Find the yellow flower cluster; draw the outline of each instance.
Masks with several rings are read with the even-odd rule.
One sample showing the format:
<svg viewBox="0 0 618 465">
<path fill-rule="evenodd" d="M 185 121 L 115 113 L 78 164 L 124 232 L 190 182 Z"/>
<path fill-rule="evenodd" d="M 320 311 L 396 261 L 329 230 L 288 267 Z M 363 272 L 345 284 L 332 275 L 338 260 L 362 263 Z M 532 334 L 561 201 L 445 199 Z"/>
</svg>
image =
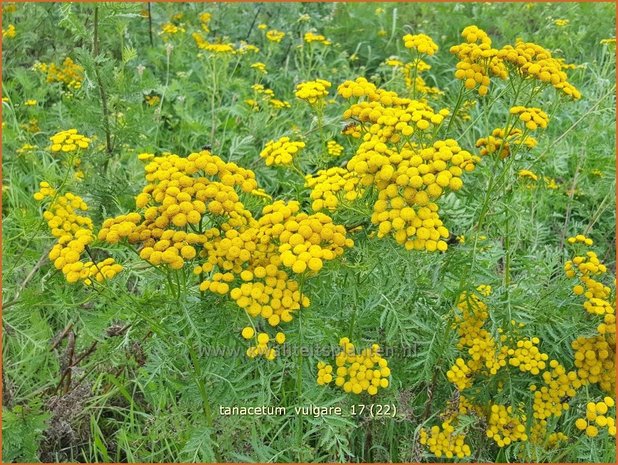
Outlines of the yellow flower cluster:
<svg viewBox="0 0 618 465">
<path fill-rule="evenodd" d="M 539 388 L 534 384 L 530 386 L 530 390 L 534 392 L 533 409 L 533 418 L 543 421 L 552 416 L 558 417 L 569 407 L 566 399 L 575 396 L 576 392 L 581 386 L 581 382 L 577 377 L 577 373 L 573 371 L 567 373 L 565 367 L 556 360 L 551 360 L 549 364 L 550 369 L 545 370 L 542 375 L 543 381 L 543 385 Z"/>
<path fill-rule="evenodd" d="M 522 372 L 529 372 L 534 375 L 542 374 L 544 384 L 539 388 L 535 385 L 530 386 L 530 390 L 534 392 L 533 412 L 535 421 L 543 421 L 552 416 L 560 416 L 568 406 L 564 398 L 573 397 L 582 384 L 574 371 L 567 373 L 564 367 L 555 360 L 546 363 L 549 357 L 538 350 L 539 339 L 535 337 L 517 340 L 512 348 L 508 346 L 506 334 L 499 337 L 502 345 L 499 349 L 493 337 L 483 326 L 489 319 L 488 308 L 475 293 L 466 293 L 460 296 L 458 308 L 461 313 L 455 317 L 455 323 L 460 339 L 458 348 L 467 348 L 471 358 L 467 363 L 460 357 L 447 373 L 447 378 L 461 390 L 472 386 L 474 376 L 483 370 L 489 375 L 495 375 L 499 369 L 507 364 L 516 367 Z M 504 436 L 499 437 L 504 442 Z"/>
<path fill-rule="evenodd" d="M 303 38 L 305 43 L 319 43 L 327 46 L 332 44 L 333 43 L 329 40 L 323 35 L 315 33 L 311 31 L 305 33 Z"/>
<path fill-rule="evenodd" d="M 484 156 L 491 155 L 500 151 L 499 156 L 503 159 L 511 155 L 512 148 L 516 150 L 521 146 L 525 146 L 529 150 L 535 147 L 538 143 L 536 139 L 528 135 L 524 136 L 523 132 L 518 128 L 512 128 L 505 139 L 505 132 L 504 128 L 497 128 L 492 131 L 491 135 L 483 138 L 479 138 L 476 143 L 476 147 L 480 147 L 480 154 Z"/>
<path fill-rule="evenodd" d="M 406 34 L 403 38 L 404 46 L 409 49 L 415 49 L 419 54 L 434 55 L 438 51 L 438 47 L 432 39 L 428 35 L 424 34 Z"/>
<path fill-rule="evenodd" d="M 490 82 L 490 74 L 503 79 L 507 78 L 507 70 L 501 60 L 497 58 L 499 53 L 497 49 L 491 47 L 492 42 L 487 34 L 476 26 L 472 25 L 464 28 L 461 35 L 465 39 L 464 43 L 451 47 L 450 52 L 456 55 L 459 60 L 456 66 L 455 77 L 463 81 L 466 89 L 471 90 L 476 88 L 480 96 L 484 96 L 488 93 Z"/>
<path fill-rule="evenodd" d="M 498 404 L 492 404 L 490 410 L 490 414 L 488 418 L 488 426 L 486 432 L 487 436 L 496 442 L 499 447 L 503 447 L 516 441 L 527 441 L 528 437 L 525 426 L 526 416 L 522 414 L 518 415 L 514 414 L 512 406 L 506 406 Z"/>
<path fill-rule="evenodd" d="M 396 56 L 391 56 L 385 60 L 384 63 L 386 66 L 395 67 L 402 67 L 404 66 L 404 62 Z"/>
<path fill-rule="evenodd" d="M 230 291 L 230 296 L 240 308 L 244 308 L 251 317 L 260 317 L 266 320 L 270 326 L 277 326 L 282 322 L 287 323 L 293 321 L 293 312 L 310 305 L 309 298 L 301 294 L 299 285 L 296 281 L 289 279 L 289 275 L 284 270 L 278 270 L 275 265 L 270 264 L 265 267 L 256 267 L 253 271 L 245 270 L 240 273 L 241 279 L 249 279 L 249 282 L 244 282 Z M 264 283 L 257 280 L 264 279 Z"/>
<path fill-rule="evenodd" d="M 592 246 L 594 243 L 593 239 L 589 238 L 582 234 L 578 234 L 578 235 L 570 237 L 567 240 L 568 243 L 572 245 L 578 243 L 582 243 L 588 246 Z"/>
<path fill-rule="evenodd" d="M 348 338 L 340 338 L 339 345 L 342 349 L 335 359 L 336 370 L 333 374 L 333 365 L 318 362 L 318 369 L 317 384 L 324 385 L 331 383 L 334 377 L 335 384 L 347 393 L 360 394 L 365 391 L 370 395 L 376 395 L 380 389 L 387 388 L 389 384 L 388 376 L 392 375 L 387 360 L 380 356 L 378 344 L 373 344 L 370 348 L 364 349 L 357 355 L 355 347 Z"/>
<path fill-rule="evenodd" d="M 454 365 L 453 364 L 446 374 L 449 381 L 456 386 L 460 391 L 472 385 L 472 371 L 465 362 L 463 358 L 457 358 Z"/>
<path fill-rule="evenodd" d="M 39 186 L 39 191 L 34 194 L 33 197 L 35 200 L 40 201 L 44 200 L 47 197 L 52 197 L 56 195 L 56 191 L 48 182 L 42 181 Z"/>
<path fill-rule="evenodd" d="M 291 165 L 295 156 L 305 147 L 305 143 L 301 141 L 291 141 L 289 137 L 286 136 L 276 140 L 269 141 L 261 152 L 260 157 L 264 159 L 267 166 L 275 165 L 276 166 L 282 166 Z"/>
<path fill-rule="evenodd" d="M 557 19 L 553 21 L 554 25 L 558 26 L 559 27 L 563 27 L 568 25 L 570 21 L 567 19 Z"/>
<path fill-rule="evenodd" d="M 53 135 L 50 139 L 51 143 L 51 152 L 74 152 L 81 149 L 88 149 L 91 139 L 78 133 L 76 129 L 70 129 L 68 130 L 59 132 Z"/>
<path fill-rule="evenodd" d="M 338 94 L 345 99 L 349 99 L 352 97 L 367 97 L 371 100 L 377 100 L 378 96 L 377 92 L 377 88 L 374 84 L 369 82 L 365 77 L 359 77 L 353 81 L 348 80 L 342 83 L 337 90 Z"/>
<path fill-rule="evenodd" d="M 522 121 L 527 129 L 533 131 L 540 127 L 545 130 L 549 121 L 549 117 L 545 112 L 538 108 L 529 108 L 521 106 L 515 106 L 510 109 L 510 113 L 514 115 L 519 115 L 519 120 Z"/>
<path fill-rule="evenodd" d="M 379 190 L 371 219 L 372 223 L 378 225 L 378 237 L 383 237 L 390 233 L 396 241 L 410 250 L 444 251 L 448 247 L 444 239 L 449 235 L 438 215 L 438 207 L 433 201 L 442 195 L 446 189 L 457 191 L 462 187 L 461 174 L 474 168 L 474 164 L 478 159 L 460 148 L 454 140 L 438 141 L 431 146 L 420 150 L 405 148 L 398 152 L 391 150 L 383 143 L 374 139 L 362 143 L 356 154 L 348 163 L 348 168 L 356 172 L 361 179 L 362 185 L 374 184 Z"/>
<path fill-rule="evenodd" d="M 329 140 L 327 143 L 327 153 L 332 156 L 334 157 L 338 157 L 339 156 L 343 153 L 344 147 L 336 142 L 335 140 Z"/>
<path fill-rule="evenodd" d="M 378 237 L 393 236 L 397 242 L 410 250 L 444 251 L 448 248 L 445 239 L 449 234 L 438 215 L 438 205 L 433 202 L 447 190 L 456 191 L 462 187 L 461 177 L 464 172 L 473 170 L 480 158 L 464 150 L 452 139 L 436 141 L 422 148 L 409 140 L 413 134 L 418 139 L 431 138 L 431 131 L 440 124 L 449 112 L 445 108 L 436 113 L 426 102 L 399 97 L 396 93 L 378 89 L 364 78 L 358 78 L 354 81 L 346 81 L 339 86 L 338 92 L 343 98 L 362 97 L 367 99 L 353 104 L 344 112 L 344 116 L 365 123 L 363 141 L 347 165 L 347 169 L 358 177 L 362 186 L 374 185 L 378 192 L 371 221 L 378 226 Z"/>
<path fill-rule="evenodd" d="M 260 105 L 258 100 L 268 105 L 274 109 L 278 110 L 291 107 L 290 103 L 276 98 L 273 90 L 264 86 L 263 84 L 255 84 L 251 86 L 255 94 L 256 99 L 251 99 L 244 101 L 256 110 L 260 110 Z"/>
<path fill-rule="evenodd" d="M 211 22 L 212 17 L 211 13 L 207 12 L 202 12 L 198 17 L 202 30 L 207 33 L 210 31 L 209 26 L 210 20 Z"/>
<path fill-rule="evenodd" d="M 554 190 L 560 188 L 555 179 L 545 176 L 541 177 L 532 171 L 526 169 L 522 169 L 518 171 L 518 177 L 523 180 L 525 185 L 528 189 L 532 189 L 540 183 L 537 184 L 538 181 L 542 181 L 544 187 Z"/>
<path fill-rule="evenodd" d="M 538 179 L 538 175 L 533 172 L 529 170 L 525 169 L 522 169 L 518 171 L 518 177 L 524 179 L 529 179 L 533 181 L 537 181 Z"/>
<path fill-rule="evenodd" d="M 333 167 L 325 170 L 319 170 L 315 175 L 307 175 L 305 179 L 305 186 L 311 189 L 312 209 L 318 211 L 324 209 L 335 210 L 339 204 L 341 197 L 350 202 L 355 200 L 362 194 L 363 190 L 358 187 L 360 180 L 354 173 L 340 167 Z"/>
<path fill-rule="evenodd" d="M 172 23 L 166 23 L 162 25 L 162 26 L 160 34 L 161 34 L 164 40 L 169 40 L 170 37 L 177 34 L 186 32 L 185 31 L 183 27 L 176 25 Z"/>
<path fill-rule="evenodd" d="M 572 346 L 574 353 L 575 366 L 578 368 L 577 375 L 584 385 L 597 383 L 604 392 L 611 393 L 615 391 L 615 332 L 612 341 L 604 335 L 600 335 L 588 337 L 580 336 L 572 342 Z"/>
<path fill-rule="evenodd" d="M 454 324 L 460 338 L 458 344 L 459 349 L 467 348 L 471 359 L 466 362 L 462 358 L 458 358 L 455 363 L 447 373 L 447 378 L 461 390 L 472 385 L 474 376 L 478 371 L 487 370 L 490 375 L 496 374 L 499 369 L 507 364 L 507 356 L 508 348 L 504 346 L 498 350 L 496 341 L 488 330 L 483 327 L 489 319 L 489 312 L 487 306 L 476 293 L 464 292 L 460 295 L 457 307 L 459 313 L 455 315 Z M 478 291 L 482 293 L 492 292 L 489 287 L 479 287 Z"/>
<path fill-rule="evenodd" d="M 418 72 L 420 73 L 428 71 L 431 69 L 431 65 L 430 65 L 423 60 L 419 58 L 420 59 L 415 59 L 411 62 L 406 64 L 406 66 L 410 69 L 414 69 Z"/>
<path fill-rule="evenodd" d="M 408 138 L 416 133 L 420 138 L 423 130 L 429 132 L 442 123 L 449 110 L 443 109 L 436 113 L 426 102 L 397 97 L 397 93 L 380 90 L 373 91 L 372 85 L 360 77 L 359 82 L 346 81 L 339 88 L 339 93 L 343 96 L 352 93 L 355 97 L 361 92 L 368 92 L 366 95 L 368 100 L 354 104 L 344 112 L 344 118 L 353 118 L 369 124 L 366 132 L 377 141 L 397 143 L 403 138 Z"/>
<path fill-rule="evenodd" d="M 608 338 L 608 343 L 615 347 L 615 306 L 614 301 L 610 301 L 611 289 L 592 277 L 607 273 L 607 266 L 601 263 L 594 251 L 587 251 L 585 256 L 575 256 L 572 261 L 565 262 L 565 272 L 568 278 L 577 277 L 581 283 L 573 286 L 573 292 L 577 295 L 583 295 L 586 299 L 582 307 L 590 314 L 602 316 L 603 320 L 596 329 L 600 335 Z M 582 242 L 586 244 L 593 241 L 582 235 L 577 235 L 571 243 Z"/>
<path fill-rule="evenodd" d="M 39 146 L 26 143 L 16 150 L 17 153 L 27 153 L 35 150 L 39 148 L 37 147 Z"/>
<path fill-rule="evenodd" d="M 239 167 L 233 163 L 226 163 L 209 152 L 205 151 L 198 153 L 193 153 L 184 158 L 171 154 L 153 158 L 145 167 L 147 184 L 136 198 L 136 207 L 144 210 L 143 215 L 136 212 L 106 220 L 99 232 L 99 239 L 111 243 L 116 243 L 125 238 L 131 243 L 139 243 L 143 245 L 139 256 L 155 266 L 165 264 L 174 269 L 180 269 L 186 260 L 190 260 L 196 256 L 195 246 L 204 243 L 206 239 L 203 235 L 186 231 L 188 225 L 198 226 L 202 220 L 202 216 L 208 212 L 213 215 L 228 215 L 237 221 L 250 215 L 244 208 L 234 187 L 238 186 L 245 192 L 252 192 L 257 186 L 254 173 Z M 210 176 L 217 176 L 221 181 L 210 181 Z"/>
<path fill-rule="evenodd" d="M 545 187 L 552 190 L 556 190 L 559 188 L 559 184 L 557 183 L 555 179 L 544 176 L 543 181 L 544 179 L 545 185 Z"/>
<path fill-rule="evenodd" d="M 280 31 L 273 29 L 270 30 L 266 32 L 266 38 L 271 42 L 278 43 L 282 42 L 280 41 L 286 36 L 285 32 Z"/>
<path fill-rule="evenodd" d="M 541 353 L 537 347 L 540 341 L 538 337 L 532 337 L 534 338 L 519 340 L 516 344 L 516 348 L 509 349 L 507 353 L 509 356 L 508 362 L 512 366 L 518 367 L 521 372 L 529 372 L 534 375 L 538 375 L 546 366 L 546 362 L 549 358 L 547 354 Z"/>
<path fill-rule="evenodd" d="M 546 449 L 552 449 L 569 440 L 568 436 L 561 432 L 553 432 L 548 434 L 548 422 L 545 420 L 534 420 L 530 429 L 529 439 L 531 443 L 539 445 Z"/>
<path fill-rule="evenodd" d="M 307 101 L 310 105 L 315 105 L 322 101 L 328 95 L 331 84 L 330 82 L 322 79 L 318 79 L 313 81 L 300 82 L 296 87 L 295 96 L 300 99 Z"/>
<path fill-rule="evenodd" d="M 154 159 L 155 155 L 154 153 L 144 152 L 143 153 L 139 153 L 137 156 L 138 160 L 143 161 L 148 161 Z"/>
<path fill-rule="evenodd" d="M 151 94 L 153 95 L 146 95 L 144 96 L 144 100 L 147 105 L 151 107 L 153 107 L 160 103 L 161 99 L 161 97 L 155 94 Z"/>
<path fill-rule="evenodd" d="M 252 53 L 256 54 L 260 52 L 260 49 L 256 46 L 252 44 L 250 44 L 245 41 L 241 40 L 239 43 L 238 47 L 235 52 L 235 54 L 240 55 L 244 55 L 251 52 Z"/>
<path fill-rule="evenodd" d="M 308 270 L 312 272 L 318 272 L 323 266 L 323 260 L 332 260 L 343 252 L 343 247 L 353 247 L 353 240 L 345 237 L 345 227 L 341 225 L 335 225 L 329 216 L 319 212 L 312 215 L 301 213 L 283 223 L 285 230 L 279 235 L 281 258 L 283 264 L 297 274 L 301 274 Z"/>
<path fill-rule="evenodd" d="M 73 62 L 72 58 L 66 57 L 61 66 L 58 66 L 53 63 L 49 64 L 39 63 L 35 65 L 35 69 L 47 74 L 46 79 L 48 83 L 59 82 L 65 85 L 69 89 L 77 89 L 81 88 L 84 70 L 83 67 Z"/>
<path fill-rule="evenodd" d="M 613 398 L 609 397 L 605 397 L 602 401 L 596 402 L 589 402 L 586 406 L 586 418 L 578 418 L 575 422 L 575 426 L 580 430 L 585 432 L 588 437 L 596 437 L 599 433 L 599 428 L 607 428 L 608 434 L 615 437 L 616 436 L 615 415 L 615 409 L 612 416 L 610 412 L 610 409 L 615 407 L 615 402 Z"/>
<path fill-rule="evenodd" d="M 32 118 L 26 123 L 24 123 L 20 124 L 20 127 L 29 132 L 33 134 L 40 132 L 40 129 L 37 118 Z"/>
<path fill-rule="evenodd" d="M 443 422 L 441 426 L 436 425 L 431 428 L 429 434 L 424 427 L 420 431 L 420 443 L 426 446 L 435 456 L 439 458 L 443 456 L 449 459 L 456 457 L 461 459 L 471 455 L 471 449 L 469 445 L 465 443 L 465 434 L 455 432 L 455 428 L 452 424 L 454 420 L 448 419 Z"/>
<path fill-rule="evenodd" d="M 15 38 L 16 34 L 16 29 L 14 25 L 13 24 L 9 24 L 6 30 L 2 29 L 2 38 L 5 39 L 10 39 Z"/>
<path fill-rule="evenodd" d="M 252 64 L 249 66 L 253 69 L 254 69 L 260 73 L 265 74 L 269 73 L 268 72 L 264 63 L 260 62 L 256 62 Z"/>
<path fill-rule="evenodd" d="M 241 195 L 267 196 L 257 186 L 254 172 L 224 161 L 205 150 L 183 158 L 171 153 L 156 157 L 144 156 L 147 185 L 135 199 L 138 211 L 106 220 L 99 234 L 100 239 L 112 243 L 126 239 L 129 243 L 141 245 L 140 257 L 154 265 L 166 265 L 173 269 L 181 268 L 187 260 L 202 259 L 203 263 L 194 266 L 193 271 L 200 279 L 199 291 L 227 295 L 251 317 L 263 317 L 272 327 L 293 320 L 292 312 L 310 305 L 309 298 L 302 294 L 299 283 L 290 277 L 285 267 L 297 274 L 320 271 L 325 261 L 331 260 L 342 254 L 345 248 L 353 245 L 343 226 L 335 225 L 329 216 L 319 213 L 312 215 L 300 212 L 300 203 L 276 201 L 263 207 L 260 218 L 254 218 L 241 201 Z M 270 360 L 277 354 L 258 339 L 258 343 L 247 352 L 250 357 L 261 355 Z"/>
<path fill-rule="evenodd" d="M 81 256 L 89 245 L 94 241 L 93 226 L 91 218 L 79 214 L 88 210 L 88 206 L 81 197 L 69 192 L 63 195 L 56 196 L 56 191 L 46 182 L 41 182 L 39 191 L 33 195 L 36 200 L 41 201 L 49 197 L 51 201 L 43 215 L 53 236 L 57 238 L 57 242 L 52 248 L 48 255 L 57 270 L 61 270 L 67 282 L 72 283 L 81 281 L 90 286 L 93 278 L 98 282 L 113 278 L 116 274 L 122 270 L 122 266 L 116 263 L 111 257 L 97 263 L 80 261 Z"/>
<path fill-rule="evenodd" d="M 250 346 L 247 350 L 247 356 L 250 358 L 254 358 L 261 356 L 267 360 L 271 361 L 276 358 L 276 353 L 275 349 L 268 346 L 269 342 L 272 342 L 270 336 L 266 333 L 262 332 L 255 335 L 255 330 L 250 326 L 243 328 L 242 333 L 243 338 L 248 340 L 254 338 L 256 342 L 255 346 Z M 278 331 L 273 341 L 282 346 L 286 339 L 284 333 Z"/>
<path fill-rule="evenodd" d="M 232 55 L 237 52 L 236 48 L 233 43 L 229 43 L 217 42 L 213 43 L 203 38 L 203 36 L 198 32 L 194 32 L 192 36 L 198 48 L 215 54 L 216 55 L 225 55 L 227 54 Z"/>
<path fill-rule="evenodd" d="M 498 53 L 498 57 L 505 62 L 510 64 L 522 77 L 536 79 L 544 83 L 549 83 L 558 90 L 575 99 L 581 98 L 581 93 L 571 84 L 567 81 L 568 77 L 564 70 L 566 68 L 563 62 L 553 57 L 550 51 L 534 43 L 528 43 L 518 39 L 515 46 L 508 45 L 502 48 Z"/>
<path fill-rule="evenodd" d="M 345 238 L 344 227 L 333 225 L 331 219 L 325 215 L 309 215 L 299 212 L 301 206 L 296 202 L 285 203 L 277 201 L 264 207 L 260 220 L 249 219 L 246 226 L 239 231 L 228 229 L 222 238 L 217 228 L 206 232 L 207 237 L 211 238 L 205 246 L 209 260 L 201 268 L 201 272 L 211 272 L 215 264 L 219 269 L 239 275 L 244 282 L 238 287 L 231 289 L 230 296 L 253 317 L 262 316 L 274 327 L 281 321 L 288 322 L 292 320 L 292 312 L 310 304 L 309 299 L 301 294 L 298 283 L 290 279 L 288 273 L 281 269 L 282 266 L 290 267 L 294 273 L 302 273 L 306 270 L 319 271 L 324 260 L 332 260 L 343 252 L 343 247 L 353 246 L 352 240 Z"/>
<path fill-rule="evenodd" d="M 274 97 L 274 91 L 271 89 L 266 87 L 262 84 L 252 84 L 252 89 L 256 94 L 265 96 L 266 98 L 270 98 Z"/>
</svg>

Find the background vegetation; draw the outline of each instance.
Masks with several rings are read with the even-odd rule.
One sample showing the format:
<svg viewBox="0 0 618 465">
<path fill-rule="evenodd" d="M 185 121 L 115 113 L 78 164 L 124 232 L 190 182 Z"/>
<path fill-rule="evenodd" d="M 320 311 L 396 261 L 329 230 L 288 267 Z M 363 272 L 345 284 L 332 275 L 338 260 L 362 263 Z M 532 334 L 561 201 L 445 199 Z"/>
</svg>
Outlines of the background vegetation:
<svg viewBox="0 0 618 465">
<path fill-rule="evenodd" d="M 302 4 L 86 4 L 5 4 L 2 17 L 3 31 L 14 25 L 14 38 L 3 34 L 2 113 L 3 317 L 3 461 L 171 462 L 192 461 L 436 461 L 418 442 L 420 428 L 430 426 L 455 391 L 445 374 L 457 356 L 456 334 L 449 330 L 453 305 L 461 291 L 486 283 L 495 289 L 487 300 L 494 330 L 514 319 L 526 323 L 524 334 L 541 338 L 544 351 L 561 360 L 572 360 L 570 340 L 592 327 L 561 268 L 571 255 L 564 238 L 582 232 L 594 239 L 599 258 L 615 273 L 615 46 L 599 43 L 615 34 L 615 12 L 612 4 Z M 46 258 L 52 241 L 33 195 L 40 181 L 57 179 L 63 165 L 47 150 L 50 135 L 72 127 L 96 139 L 73 189 L 87 200 L 94 223 L 134 209 L 134 196 L 142 189 L 143 169 L 135 154 L 143 152 L 188 154 L 207 145 L 224 159 L 254 170 L 261 186 L 274 197 L 308 199 L 299 176 L 266 166 L 258 155 L 267 141 L 288 134 L 306 135 L 308 156 L 319 157 L 326 140 L 337 139 L 351 157 L 351 143 L 340 135 L 344 105 L 341 98 L 327 108 L 325 131 L 319 135 L 313 113 L 293 96 L 296 82 L 318 78 L 330 80 L 334 88 L 345 80 L 364 76 L 393 89 L 401 85 L 383 62 L 389 55 L 407 56 L 401 38 L 406 33 L 427 33 L 441 46 L 426 80 L 444 90 L 443 106 L 453 107 L 460 84 L 453 76 L 456 59 L 447 49 L 460 41 L 460 30 L 473 23 L 486 30 L 496 44 L 512 43 L 518 37 L 539 43 L 577 66 L 569 77 L 583 94 L 582 100 L 549 108 L 551 123 L 530 156 L 516 160 L 516 167 L 556 180 L 557 189 L 512 177 L 492 200 L 482 231 L 474 232 L 492 170 L 486 159 L 465 180 L 464 190 L 442 199 L 441 207 L 453 239 L 447 254 L 408 252 L 391 241 L 356 234 L 356 246 L 305 285 L 313 304 L 287 329 L 288 345 L 296 348 L 302 331 L 305 345 L 332 346 L 344 335 L 361 345 L 410 348 L 409 354 L 391 356 L 392 382 L 373 402 L 398 406 L 396 418 L 336 416 L 221 417 L 218 405 L 339 405 L 347 408 L 360 400 L 315 383 L 317 356 L 302 358 L 301 397 L 297 396 L 297 357 L 282 355 L 272 362 L 211 354 L 212 347 L 246 348 L 239 332 L 247 321 L 234 305 L 189 287 L 180 300 L 167 293 L 165 280 L 124 248 L 100 245 L 127 268 L 114 279 L 104 295 L 68 283 Z M 517 447 L 499 449 L 472 439 L 474 461 L 615 461 L 615 438 L 583 436 L 572 424 L 582 410 L 566 411 L 560 427 L 570 441 L 548 451 Z M 211 35 L 246 41 L 262 49 L 256 57 L 232 57 L 229 66 L 215 66 L 201 56 L 189 32 L 164 39 L 160 28 L 177 14 L 176 23 L 194 27 L 203 10 L 212 13 Z M 85 68 L 82 89 L 64 93 L 60 85 L 47 84 L 34 63 L 60 63 L 68 56 Z M 473 123 L 459 126 L 458 144 L 469 149 L 503 121 L 487 113 L 482 102 L 469 110 Z M 287 110 L 254 112 L 244 101 L 254 96 L 253 84 L 261 81 L 292 106 Z M 297 49 L 301 34 L 314 27 L 333 43 L 310 60 Z M 268 43 L 258 25 L 263 23 L 289 34 L 280 44 Z M 254 61 L 265 62 L 269 74 L 261 75 L 249 66 Z M 591 390 L 581 391 L 576 405 L 598 396 Z M 505 261 L 510 268 L 510 284 L 504 285 Z M 26 143 L 37 147 L 20 151 Z"/>
</svg>

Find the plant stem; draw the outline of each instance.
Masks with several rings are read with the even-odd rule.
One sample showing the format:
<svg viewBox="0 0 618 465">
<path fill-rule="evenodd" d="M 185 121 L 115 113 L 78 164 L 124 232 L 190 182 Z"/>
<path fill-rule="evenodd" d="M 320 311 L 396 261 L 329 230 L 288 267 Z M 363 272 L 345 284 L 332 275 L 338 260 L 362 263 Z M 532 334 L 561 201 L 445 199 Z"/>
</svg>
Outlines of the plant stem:
<svg viewBox="0 0 618 465">
<path fill-rule="evenodd" d="M 299 336 L 298 341 L 299 345 L 298 348 L 296 373 L 297 401 L 299 408 L 301 405 L 303 392 L 302 387 L 302 369 L 303 361 L 302 357 L 303 339 L 302 325 L 303 293 L 304 276 L 302 276 L 299 283 L 300 301 L 300 308 L 298 314 L 298 331 Z M 300 450 L 302 445 L 303 431 L 303 422 L 302 415 L 298 415 L 297 420 L 297 434 L 299 461 L 301 461 Z"/>
<path fill-rule="evenodd" d="M 106 92 L 100 75 L 99 67 L 97 60 L 100 52 L 99 49 L 99 5 L 97 4 L 94 9 L 94 20 L 93 43 L 93 56 L 95 76 L 99 90 L 103 115 L 103 128 L 105 133 L 106 149 L 108 155 L 112 155 L 113 149 L 109 120 L 109 112 Z"/>
<path fill-rule="evenodd" d="M 212 79 L 211 102 L 211 138 L 210 143 L 214 146 L 214 140 L 216 127 L 215 104 L 215 98 L 217 90 L 217 80 L 216 67 L 215 62 L 213 57 L 210 58 L 210 63 L 212 67 L 212 73 L 211 75 Z"/>
<path fill-rule="evenodd" d="M 148 14 L 149 34 L 149 39 L 151 47 L 155 46 L 154 45 L 152 28 L 152 24 L 151 5 L 151 1 L 147 3 Z"/>
<path fill-rule="evenodd" d="M 192 364 L 194 369 L 194 378 L 201 397 L 203 410 L 209 430 L 209 433 L 211 440 L 215 446 L 214 449 L 216 459 L 218 463 L 221 459 L 217 443 L 213 437 L 213 419 L 212 412 L 206 386 L 203 380 L 203 375 L 199 357 L 193 345 L 192 336 L 186 327 L 185 329 L 186 340 L 189 341 L 187 346 Z"/>
<path fill-rule="evenodd" d="M 452 124 L 463 101 L 464 91 L 464 85 L 462 84 L 460 88 L 455 106 L 447 127 L 446 132 L 447 136 L 449 134 Z"/>
</svg>

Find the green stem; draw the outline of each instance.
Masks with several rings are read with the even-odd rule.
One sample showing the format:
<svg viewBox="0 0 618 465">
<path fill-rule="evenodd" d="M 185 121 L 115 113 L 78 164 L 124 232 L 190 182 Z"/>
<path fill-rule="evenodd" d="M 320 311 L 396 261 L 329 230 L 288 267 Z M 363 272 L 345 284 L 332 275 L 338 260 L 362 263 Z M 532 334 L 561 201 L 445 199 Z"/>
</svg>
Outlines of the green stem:
<svg viewBox="0 0 618 465">
<path fill-rule="evenodd" d="M 460 87 L 456 103 L 452 114 L 448 124 L 447 126 L 446 133 L 448 137 L 448 135 L 452 126 L 453 122 L 454 121 L 456 117 L 460 107 L 463 101 L 463 98 L 465 94 L 464 90 L 464 86 L 463 83 Z"/>
<path fill-rule="evenodd" d="M 193 337 L 187 329 L 189 327 L 185 327 L 186 340 L 190 341 L 187 347 L 194 370 L 194 376 L 197 387 L 201 397 L 203 410 L 209 430 L 209 434 L 213 443 L 215 446 L 214 450 L 217 463 L 221 461 L 220 453 L 213 432 L 213 419 L 211 407 L 207 391 L 206 386 L 203 380 L 203 374 L 200 359 L 193 345 L 192 338 Z"/>
<path fill-rule="evenodd" d="M 298 406 L 302 406 L 302 398 L 303 394 L 302 383 L 302 371 L 303 361 L 302 356 L 303 342 L 302 319 L 302 313 L 303 305 L 302 307 L 303 296 L 304 274 L 299 281 L 300 302 L 301 306 L 298 313 L 298 348 L 297 359 L 296 374 L 297 400 Z M 299 460 L 301 462 L 300 451 L 302 446 L 303 430 L 303 422 L 302 415 L 297 415 L 297 436 Z"/>
<path fill-rule="evenodd" d="M 155 136 L 155 147 L 158 147 L 158 141 L 161 124 L 160 125 L 160 120 L 162 112 L 162 108 L 166 95 L 167 90 L 169 85 L 170 65 L 171 53 L 172 49 L 168 48 L 166 52 L 166 79 L 164 88 L 161 97 L 158 108 L 159 125 L 158 123 Z"/>
<path fill-rule="evenodd" d="M 152 27 L 152 23 L 151 6 L 151 2 L 147 2 L 148 15 L 149 35 L 150 46 L 153 47 L 154 45 Z"/>
<path fill-rule="evenodd" d="M 95 76 L 99 90 L 103 115 L 103 128 L 105 133 L 106 149 L 108 155 L 112 155 L 113 149 L 111 138 L 111 133 L 109 119 L 109 112 L 106 92 L 100 75 L 99 67 L 97 60 L 99 53 L 99 6 L 95 4 L 94 15 L 93 48 L 94 68 Z"/>
<path fill-rule="evenodd" d="M 211 75 L 212 82 L 211 101 L 211 138 L 210 143 L 214 146 L 214 142 L 216 127 L 215 102 L 216 95 L 217 89 L 217 81 L 216 66 L 214 62 L 214 58 L 212 57 L 210 58 L 211 70 L 212 70 Z"/>
</svg>

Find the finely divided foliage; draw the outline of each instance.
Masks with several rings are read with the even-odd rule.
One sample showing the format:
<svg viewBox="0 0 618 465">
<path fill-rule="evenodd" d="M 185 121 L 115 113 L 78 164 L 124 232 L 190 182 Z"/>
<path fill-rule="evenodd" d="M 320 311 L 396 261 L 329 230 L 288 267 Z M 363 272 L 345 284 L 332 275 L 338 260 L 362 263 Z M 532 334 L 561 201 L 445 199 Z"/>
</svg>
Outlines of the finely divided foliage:
<svg viewBox="0 0 618 465">
<path fill-rule="evenodd" d="M 3 9 L 3 226 L 4 248 L 3 454 L 12 461 L 180 462 L 185 461 L 429 461 L 614 461 L 616 436 L 614 158 L 615 39 L 611 37 L 613 11 L 605 5 L 478 4 L 457 6 L 461 16 L 440 5 L 302 4 L 67 4 L 7 4 Z"/>
</svg>

